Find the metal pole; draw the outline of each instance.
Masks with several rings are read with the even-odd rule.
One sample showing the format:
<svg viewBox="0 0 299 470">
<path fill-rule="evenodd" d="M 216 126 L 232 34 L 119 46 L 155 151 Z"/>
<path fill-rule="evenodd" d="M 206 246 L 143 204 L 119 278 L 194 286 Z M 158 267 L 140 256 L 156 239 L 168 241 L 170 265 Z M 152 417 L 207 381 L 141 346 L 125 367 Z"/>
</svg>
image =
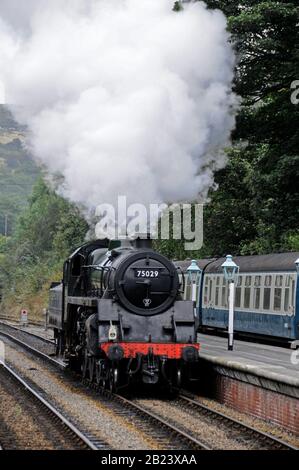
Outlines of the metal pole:
<svg viewBox="0 0 299 470">
<path fill-rule="evenodd" d="M 192 283 L 192 301 L 196 303 L 196 283 L 194 280 Z"/>
<path fill-rule="evenodd" d="M 228 350 L 232 351 L 233 350 L 233 346 L 234 338 L 233 340 L 234 328 L 234 283 L 232 280 L 229 284 L 229 309 L 228 330 Z"/>
<path fill-rule="evenodd" d="M 192 300 L 194 307 L 194 317 L 197 317 L 197 315 L 196 294 L 197 285 L 195 281 L 192 281 Z"/>
</svg>

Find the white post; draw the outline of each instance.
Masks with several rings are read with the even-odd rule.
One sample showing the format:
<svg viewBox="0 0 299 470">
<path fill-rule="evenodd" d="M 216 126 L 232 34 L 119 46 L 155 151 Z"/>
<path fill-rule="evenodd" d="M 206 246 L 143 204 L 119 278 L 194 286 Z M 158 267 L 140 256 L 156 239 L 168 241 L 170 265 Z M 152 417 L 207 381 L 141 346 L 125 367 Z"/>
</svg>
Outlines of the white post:
<svg viewBox="0 0 299 470">
<path fill-rule="evenodd" d="M 228 329 L 228 350 L 233 350 L 233 345 L 234 325 L 234 282 L 232 281 L 230 282 L 229 283 L 229 308 Z"/>
<path fill-rule="evenodd" d="M 192 301 L 196 303 L 196 282 L 193 281 L 192 284 Z"/>
<path fill-rule="evenodd" d="M 24 327 L 28 325 L 28 311 L 24 309 L 23 308 L 21 312 L 21 316 L 20 320 L 21 326 L 25 326 Z"/>
<path fill-rule="evenodd" d="M 197 298 L 196 294 L 196 290 L 197 286 L 195 281 L 193 281 L 192 284 L 192 300 L 194 307 L 194 317 L 197 317 L 196 304 Z"/>
</svg>

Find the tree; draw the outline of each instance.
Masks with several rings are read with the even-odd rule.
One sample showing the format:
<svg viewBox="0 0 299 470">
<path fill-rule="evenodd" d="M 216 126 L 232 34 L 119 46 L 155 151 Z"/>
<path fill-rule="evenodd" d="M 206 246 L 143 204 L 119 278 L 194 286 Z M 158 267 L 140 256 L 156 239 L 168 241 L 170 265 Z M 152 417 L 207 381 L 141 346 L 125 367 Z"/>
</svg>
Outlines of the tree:
<svg viewBox="0 0 299 470">
<path fill-rule="evenodd" d="M 61 274 L 63 262 L 73 249 L 83 243 L 89 226 L 76 207 L 58 195 L 40 178 L 34 187 L 33 192 L 29 200 L 29 206 L 19 218 L 13 236 L 8 239 L 0 238 L 0 281 L 4 294 L 4 300 L 13 296 L 13 302 L 32 296 L 39 292 L 54 279 Z"/>
<path fill-rule="evenodd" d="M 173 11 L 178 12 L 183 10 L 183 5 L 182 7 L 181 1 L 175 1 L 173 8 Z"/>
<path fill-rule="evenodd" d="M 206 238 L 213 253 L 232 251 L 234 253 L 261 253 L 296 248 L 298 237 L 299 204 L 298 191 L 299 163 L 299 107 L 291 103 L 291 83 L 299 77 L 299 51 L 298 30 L 299 8 L 296 1 L 259 1 L 253 0 L 227 1 L 208 1 L 209 8 L 221 8 L 228 17 L 228 23 L 238 60 L 236 68 L 235 90 L 242 98 L 242 106 L 237 118 L 237 124 L 233 137 L 234 148 L 229 152 L 230 161 L 227 168 L 215 174 L 219 190 L 210 192 L 211 201 L 206 212 Z M 246 177 L 240 179 L 240 174 L 245 169 Z M 239 151 L 240 143 L 243 143 L 243 151 Z"/>
<path fill-rule="evenodd" d="M 26 251 L 34 258 L 44 258 L 49 253 L 52 257 L 54 254 L 56 259 L 67 255 L 68 251 L 82 242 L 88 229 L 88 225 L 75 206 L 56 194 L 54 191 L 49 188 L 41 177 L 34 187 L 32 195 L 29 200 L 29 206 L 19 219 L 14 239 L 18 246 L 24 246 Z"/>
</svg>

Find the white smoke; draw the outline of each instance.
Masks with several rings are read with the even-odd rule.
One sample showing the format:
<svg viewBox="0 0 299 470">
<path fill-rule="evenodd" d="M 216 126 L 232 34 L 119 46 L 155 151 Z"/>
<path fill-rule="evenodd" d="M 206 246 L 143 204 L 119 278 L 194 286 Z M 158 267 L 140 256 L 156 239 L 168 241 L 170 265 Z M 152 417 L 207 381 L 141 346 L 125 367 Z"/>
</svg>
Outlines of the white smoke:
<svg viewBox="0 0 299 470">
<path fill-rule="evenodd" d="M 115 203 L 117 195 L 126 195 L 129 202 L 148 203 L 193 200 L 200 194 L 203 198 L 213 183 L 213 170 L 225 166 L 225 157 L 221 150 L 227 144 L 233 127 L 235 98 L 231 91 L 234 58 L 226 28 L 226 20 L 222 12 L 208 10 L 203 2 L 184 4 L 184 12 L 172 12 L 174 0 L 25 0 L 0 0 L 0 78 L 4 82 L 7 102 L 21 106 L 16 114 L 17 119 L 30 129 L 30 144 L 36 157 L 54 173 L 60 172 L 64 177 L 63 193 L 73 201 L 90 208 L 104 202 Z"/>
</svg>

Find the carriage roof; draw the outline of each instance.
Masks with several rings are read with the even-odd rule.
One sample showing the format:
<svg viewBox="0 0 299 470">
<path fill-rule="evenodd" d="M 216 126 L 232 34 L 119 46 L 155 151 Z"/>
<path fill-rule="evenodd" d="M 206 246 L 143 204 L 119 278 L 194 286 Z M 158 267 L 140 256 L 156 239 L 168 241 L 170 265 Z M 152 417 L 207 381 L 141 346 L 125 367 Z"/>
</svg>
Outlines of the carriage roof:
<svg viewBox="0 0 299 470">
<path fill-rule="evenodd" d="M 240 256 L 233 257 L 233 259 L 240 268 L 240 272 L 275 272 L 296 271 L 295 261 L 299 258 L 299 252 L 289 252 L 287 253 L 280 253 L 264 255 Z M 207 273 L 222 273 L 221 265 L 225 261 L 225 257 L 218 258 L 202 259 L 197 260 L 198 266 Z M 182 269 L 184 273 L 186 270 L 191 263 L 191 260 L 185 260 L 183 261 L 175 261 L 174 264 Z"/>
</svg>

